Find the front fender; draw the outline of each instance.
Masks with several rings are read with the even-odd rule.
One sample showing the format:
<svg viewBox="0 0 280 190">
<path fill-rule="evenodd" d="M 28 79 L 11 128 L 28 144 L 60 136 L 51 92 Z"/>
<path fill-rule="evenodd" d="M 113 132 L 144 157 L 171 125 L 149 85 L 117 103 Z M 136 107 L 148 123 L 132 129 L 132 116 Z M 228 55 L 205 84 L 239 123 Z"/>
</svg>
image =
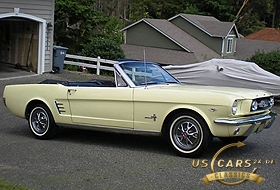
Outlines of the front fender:
<svg viewBox="0 0 280 190">
<path fill-rule="evenodd" d="M 220 106 L 200 105 L 195 105 L 197 106 L 189 105 L 175 105 L 177 106 L 172 106 L 166 113 L 164 119 L 169 118 L 169 117 L 171 114 L 181 110 L 188 110 L 196 113 L 202 117 L 206 123 L 208 125 L 209 129 L 214 136 L 218 136 L 220 135 L 225 136 L 223 135 L 228 135 L 228 127 L 223 126 L 215 125 L 214 120 L 228 113 L 228 107 L 224 106 Z M 165 119 L 163 122 L 162 120 L 162 125 L 164 125 Z"/>
</svg>

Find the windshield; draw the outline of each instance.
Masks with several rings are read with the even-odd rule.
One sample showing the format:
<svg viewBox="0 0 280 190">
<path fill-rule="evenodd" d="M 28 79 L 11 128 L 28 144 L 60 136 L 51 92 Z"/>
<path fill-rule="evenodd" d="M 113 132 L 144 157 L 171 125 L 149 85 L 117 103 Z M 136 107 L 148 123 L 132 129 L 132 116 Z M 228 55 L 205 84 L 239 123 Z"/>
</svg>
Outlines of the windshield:
<svg viewBox="0 0 280 190">
<path fill-rule="evenodd" d="M 136 86 L 140 86 L 156 84 L 175 83 L 180 83 L 167 72 L 158 65 L 154 63 L 149 62 L 145 64 L 142 62 L 126 62 L 128 63 L 124 63 L 120 64 L 120 66 L 126 74 L 133 82 Z"/>
</svg>

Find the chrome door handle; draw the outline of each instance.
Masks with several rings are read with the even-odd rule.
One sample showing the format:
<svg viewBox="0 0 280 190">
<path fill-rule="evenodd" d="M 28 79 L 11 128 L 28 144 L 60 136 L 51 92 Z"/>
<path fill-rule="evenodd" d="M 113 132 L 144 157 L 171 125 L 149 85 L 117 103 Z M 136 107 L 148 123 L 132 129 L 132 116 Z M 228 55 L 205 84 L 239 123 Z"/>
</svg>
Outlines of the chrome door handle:
<svg viewBox="0 0 280 190">
<path fill-rule="evenodd" d="M 68 89 L 69 96 L 70 94 L 71 96 L 71 92 L 76 92 L 78 90 L 74 89 Z"/>
</svg>

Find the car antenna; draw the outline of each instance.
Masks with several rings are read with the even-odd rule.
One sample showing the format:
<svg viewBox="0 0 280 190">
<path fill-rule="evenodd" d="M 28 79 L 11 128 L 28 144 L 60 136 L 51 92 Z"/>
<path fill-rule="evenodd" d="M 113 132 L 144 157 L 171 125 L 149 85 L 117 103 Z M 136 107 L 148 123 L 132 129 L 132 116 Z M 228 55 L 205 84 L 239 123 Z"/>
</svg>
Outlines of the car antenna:
<svg viewBox="0 0 280 190">
<path fill-rule="evenodd" d="M 144 80 L 145 85 L 145 89 L 147 89 L 147 69 L 146 60 L 145 49 L 143 49 L 144 59 L 144 65 L 145 69 L 144 78 L 145 82 Z"/>
</svg>

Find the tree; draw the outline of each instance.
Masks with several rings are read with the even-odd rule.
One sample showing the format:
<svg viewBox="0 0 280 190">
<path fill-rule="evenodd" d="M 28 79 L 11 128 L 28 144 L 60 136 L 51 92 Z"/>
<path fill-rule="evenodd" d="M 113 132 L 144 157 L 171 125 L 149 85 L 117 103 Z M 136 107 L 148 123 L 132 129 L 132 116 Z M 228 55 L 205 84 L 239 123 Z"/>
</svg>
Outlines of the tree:
<svg viewBox="0 0 280 190">
<path fill-rule="evenodd" d="M 262 29 L 265 28 L 265 23 L 264 21 L 260 21 L 258 14 L 255 14 L 251 13 L 246 15 L 238 22 L 237 23 L 238 30 L 242 35 L 246 36 Z"/>
<path fill-rule="evenodd" d="M 109 44 L 108 40 L 113 41 L 112 44 L 121 45 L 122 40 L 122 34 L 118 31 L 124 26 L 132 23 L 143 18 L 168 19 L 180 13 L 196 14 L 209 16 L 213 16 L 222 21 L 232 22 L 237 19 L 235 17 L 242 5 L 244 0 L 187 0 L 189 1 L 181 0 L 56 0 L 55 21 L 55 41 L 57 45 L 65 46 L 69 48 L 68 52 L 75 54 L 83 52 L 88 52 L 88 50 L 84 50 L 88 43 L 92 44 L 95 40 L 99 42 L 103 40 L 102 44 Z M 279 26 L 280 16 L 280 0 L 250 0 L 241 13 L 236 23 L 239 31 L 242 35 L 247 35 L 257 31 L 265 27 Z"/>
<path fill-rule="evenodd" d="M 120 47 L 123 42 L 122 35 L 120 31 L 124 26 L 122 21 L 119 18 L 111 16 L 107 17 L 104 13 L 97 11 L 96 4 L 95 0 L 56 0 L 55 21 L 55 40 L 56 44 L 69 48 L 68 52 L 74 54 L 82 54 L 86 56 L 102 56 L 102 58 L 111 59 L 117 60 L 119 58 L 123 58 L 123 52 Z M 111 52 L 112 56 L 109 55 Z"/>
<path fill-rule="evenodd" d="M 198 1 L 194 0 L 190 0 L 189 3 L 189 7 L 196 7 L 200 13 L 200 14 L 208 16 L 213 16 L 218 19 L 222 21 L 232 21 L 236 18 L 235 17 L 236 12 L 237 14 L 236 7 L 239 6 L 239 1 L 229 0 L 215 0 L 217 1 L 211 0 L 204 0 Z"/>
<path fill-rule="evenodd" d="M 77 1 L 73 0 L 56 0 L 55 15 L 55 42 L 59 45 L 61 45 L 69 48 L 69 53 L 75 53 L 81 51 L 81 45 L 95 29 L 99 21 L 97 17 L 99 13 L 93 9 L 94 0 L 81 0 Z"/>
<path fill-rule="evenodd" d="M 104 59 L 117 60 L 124 58 L 124 54 L 123 51 L 118 43 L 115 42 L 103 37 L 95 37 L 97 38 L 93 38 L 92 41 L 84 45 L 82 52 L 82 56 L 83 55 L 91 57 L 97 57 L 99 56 Z"/>
<path fill-rule="evenodd" d="M 124 24 L 118 18 L 114 17 L 109 17 L 102 31 L 93 35 L 90 37 L 88 42 L 84 44 L 83 45 L 82 55 L 86 56 L 93 57 L 101 56 L 101 58 L 114 60 L 118 60 L 122 58 L 124 58 L 124 53 L 121 47 L 121 45 L 123 42 L 122 34 L 120 31 L 124 26 Z"/>
<path fill-rule="evenodd" d="M 279 21 L 280 17 L 279 13 L 279 0 L 253 0 L 255 1 L 250 0 L 241 13 L 241 15 L 237 23 L 237 25 L 239 32 L 243 34 L 245 36 L 255 32 L 263 28 L 268 27 L 273 27 L 279 25 Z"/>
</svg>

